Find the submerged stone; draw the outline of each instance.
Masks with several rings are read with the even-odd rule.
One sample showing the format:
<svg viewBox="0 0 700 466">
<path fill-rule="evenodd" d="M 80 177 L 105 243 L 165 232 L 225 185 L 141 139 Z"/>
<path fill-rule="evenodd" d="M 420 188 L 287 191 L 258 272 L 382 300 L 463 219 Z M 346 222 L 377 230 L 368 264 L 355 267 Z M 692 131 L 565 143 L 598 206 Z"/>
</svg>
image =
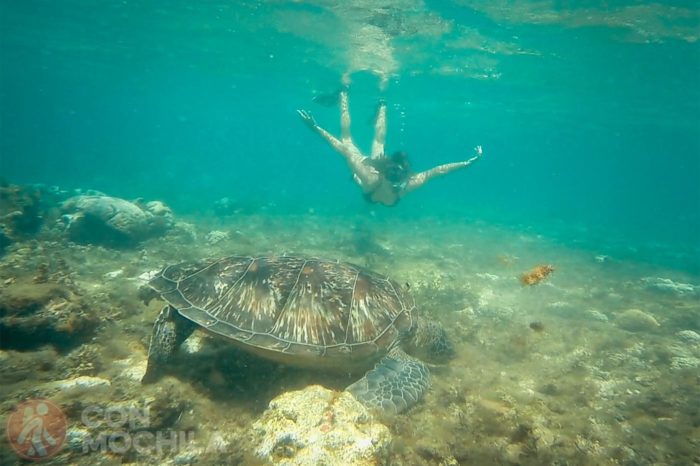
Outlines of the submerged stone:
<svg viewBox="0 0 700 466">
<path fill-rule="evenodd" d="M 77 196 L 67 200 L 63 203 L 64 219 L 68 236 L 72 241 L 80 243 L 98 244 L 115 247 L 129 246 L 163 233 L 172 226 L 173 219 L 171 210 L 161 202 L 155 201 L 143 205 L 118 198 L 107 196 Z"/>
<path fill-rule="evenodd" d="M 700 287 L 688 283 L 676 282 L 668 278 L 658 277 L 646 277 L 641 280 L 646 284 L 648 289 L 662 292 L 675 294 L 680 296 L 697 294 L 700 290 Z"/>
<path fill-rule="evenodd" d="M 660 325 L 656 319 L 651 315 L 638 309 L 629 309 L 619 314 L 615 320 L 617 326 L 625 330 L 636 332 L 651 331 L 657 329 Z"/>
<path fill-rule="evenodd" d="M 391 442 L 391 435 L 387 427 L 376 421 L 364 406 L 357 401 L 347 392 L 340 393 L 315 385 L 304 389 L 283 394 L 272 400 L 267 410 L 253 425 L 253 442 L 256 447 L 256 454 L 263 460 L 290 466 L 316 464 L 369 465 L 385 464 L 389 446 Z"/>
<path fill-rule="evenodd" d="M 690 344 L 696 344 L 700 345 L 700 334 L 692 330 L 683 330 L 676 333 L 677 336 L 683 341 Z"/>
<path fill-rule="evenodd" d="M 65 391 L 80 389 L 90 389 L 98 387 L 109 387 L 112 383 L 108 380 L 103 378 L 91 376 L 79 376 L 74 378 L 59 380 L 45 384 L 44 387 L 48 389 L 58 389 Z"/>
</svg>

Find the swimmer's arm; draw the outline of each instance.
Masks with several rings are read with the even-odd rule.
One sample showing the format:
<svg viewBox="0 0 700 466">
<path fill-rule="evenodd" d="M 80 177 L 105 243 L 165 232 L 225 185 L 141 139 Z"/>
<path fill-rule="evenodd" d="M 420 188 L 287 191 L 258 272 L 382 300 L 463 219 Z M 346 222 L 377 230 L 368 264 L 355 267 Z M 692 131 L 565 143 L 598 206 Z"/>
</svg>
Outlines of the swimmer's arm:
<svg viewBox="0 0 700 466">
<path fill-rule="evenodd" d="M 414 175 L 410 177 L 405 188 L 405 192 L 410 192 L 422 186 L 429 180 L 438 176 L 444 175 L 468 166 L 471 164 L 483 155 L 483 151 L 481 146 L 477 146 L 475 149 L 475 155 L 469 159 L 464 161 L 451 163 L 440 165 L 426 171 Z"/>
</svg>

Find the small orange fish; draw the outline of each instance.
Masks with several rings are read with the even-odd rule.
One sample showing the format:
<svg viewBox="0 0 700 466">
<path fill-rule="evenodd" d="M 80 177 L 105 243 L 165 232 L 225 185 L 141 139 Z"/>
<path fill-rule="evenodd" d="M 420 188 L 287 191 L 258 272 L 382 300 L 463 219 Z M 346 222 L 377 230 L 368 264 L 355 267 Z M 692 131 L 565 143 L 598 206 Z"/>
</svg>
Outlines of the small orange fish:
<svg viewBox="0 0 700 466">
<path fill-rule="evenodd" d="M 520 277 L 520 282 L 524 285 L 530 286 L 538 284 L 554 271 L 554 266 L 547 264 L 542 264 L 536 266 L 531 270 L 522 274 Z"/>
</svg>

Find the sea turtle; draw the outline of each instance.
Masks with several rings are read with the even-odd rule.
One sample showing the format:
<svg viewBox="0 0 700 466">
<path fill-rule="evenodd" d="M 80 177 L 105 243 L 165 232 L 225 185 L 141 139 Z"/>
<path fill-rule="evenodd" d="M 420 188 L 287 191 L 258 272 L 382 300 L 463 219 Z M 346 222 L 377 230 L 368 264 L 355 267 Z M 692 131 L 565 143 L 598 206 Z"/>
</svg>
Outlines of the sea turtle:
<svg viewBox="0 0 700 466">
<path fill-rule="evenodd" d="M 419 401 L 430 384 L 428 367 L 418 359 L 405 353 L 404 349 L 415 355 L 431 356 L 434 361 L 449 356 L 452 350 L 443 327 L 417 316 L 414 301 L 407 288 L 386 277 L 358 266 L 342 262 L 297 256 L 253 257 L 230 256 L 219 259 L 188 262 L 166 267 L 147 283 L 166 303 L 155 322 L 150 343 L 147 370 L 142 383 L 149 383 L 158 379 L 163 367 L 179 346 L 198 326 L 226 338 L 246 351 L 285 364 L 348 372 L 367 371 L 362 378 L 346 389 L 364 404 L 388 413 L 401 412 Z"/>
</svg>

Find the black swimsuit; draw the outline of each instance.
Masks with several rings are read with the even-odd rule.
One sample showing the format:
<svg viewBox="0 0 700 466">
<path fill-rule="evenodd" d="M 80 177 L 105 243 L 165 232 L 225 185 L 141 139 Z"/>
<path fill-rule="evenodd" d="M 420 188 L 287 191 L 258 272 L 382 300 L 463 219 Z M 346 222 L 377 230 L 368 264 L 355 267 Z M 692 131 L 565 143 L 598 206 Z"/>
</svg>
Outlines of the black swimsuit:
<svg viewBox="0 0 700 466">
<path fill-rule="evenodd" d="M 369 160 L 369 162 L 381 175 L 383 179 L 382 182 L 390 182 L 396 199 L 392 204 L 381 204 L 389 206 L 395 206 L 399 201 L 401 197 L 399 194 L 405 190 L 410 174 L 410 169 L 400 169 L 397 164 L 392 163 L 392 161 L 385 158 L 382 158 L 378 160 Z M 373 192 L 363 193 L 363 196 L 367 202 L 375 204 L 380 202 L 373 200 L 372 197 Z"/>
<path fill-rule="evenodd" d="M 392 207 L 396 205 L 400 201 L 401 197 L 399 194 L 406 188 L 407 182 L 403 181 L 404 182 L 392 183 L 392 191 L 396 194 L 394 202 L 390 204 L 381 204 Z M 363 197 L 367 202 L 373 204 L 377 204 L 381 202 L 372 199 L 373 192 L 364 192 Z"/>
</svg>

